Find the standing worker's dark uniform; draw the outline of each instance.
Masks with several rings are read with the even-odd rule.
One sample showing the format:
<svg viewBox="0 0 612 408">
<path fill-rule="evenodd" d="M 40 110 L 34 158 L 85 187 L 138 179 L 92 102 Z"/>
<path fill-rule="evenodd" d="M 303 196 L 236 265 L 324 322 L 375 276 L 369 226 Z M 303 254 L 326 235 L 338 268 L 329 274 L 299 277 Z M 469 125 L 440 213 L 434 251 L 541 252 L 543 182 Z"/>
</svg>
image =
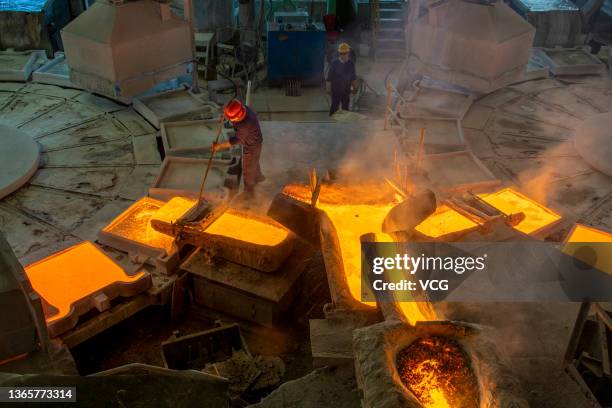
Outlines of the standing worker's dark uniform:
<svg viewBox="0 0 612 408">
<path fill-rule="evenodd" d="M 246 113 L 245 118 L 239 122 L 231 122 L 235 130 L 235 135 L 228 140 L 232 146 L 238 144 L 242 146 L 243 155 L 242 162 L 245 191 L 253 194 L 254 186 L 265 179 L 260 168 L 259 161 L 263 142 L 263 138 L 258 119 L 254 111 L 245 105 Z"/>
<path fill-rule="evenodd" d="M 338 59 L 332 62 L 328 74 L 327 81 L 331 82 L 331 91 L 332 101 L 330 111 L 330 116 L 338 110 L 340 102 L 342 106 L 342 109 L 348 111 L 349 107 L 351 88 L 352 82 L 356 80 L 356 71 L 354 62 L 350 60 L 344 63 Z"/>
</svg>

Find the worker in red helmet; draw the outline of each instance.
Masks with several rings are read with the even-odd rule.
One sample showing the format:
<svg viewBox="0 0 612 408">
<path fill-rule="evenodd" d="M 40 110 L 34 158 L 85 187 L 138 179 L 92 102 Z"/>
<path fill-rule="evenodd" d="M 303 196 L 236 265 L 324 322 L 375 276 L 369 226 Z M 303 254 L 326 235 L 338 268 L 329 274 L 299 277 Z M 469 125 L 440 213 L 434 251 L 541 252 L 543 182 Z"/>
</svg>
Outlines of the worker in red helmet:
<svg viewBox="0 0 612 408">
<path fill-rule="evenodd" d="M 224 115 L 230 122 L 234 128 L 235 134 L 226 142 L 213 144 L 212 149 L 215 151 L 225 150 L 236 144 L 241 145 L 243 153 L 242 164 L 245 192 L 246 198 L 254 196 L 254 189 L 255 185 L 265 180 L 265 178 L 261 171 L 259 162 L 263 141 L 262 133 L 256 113 L 250 108 L 239 101 L 234 99 L 225 105 L 224 111 Z"/>
</svg>

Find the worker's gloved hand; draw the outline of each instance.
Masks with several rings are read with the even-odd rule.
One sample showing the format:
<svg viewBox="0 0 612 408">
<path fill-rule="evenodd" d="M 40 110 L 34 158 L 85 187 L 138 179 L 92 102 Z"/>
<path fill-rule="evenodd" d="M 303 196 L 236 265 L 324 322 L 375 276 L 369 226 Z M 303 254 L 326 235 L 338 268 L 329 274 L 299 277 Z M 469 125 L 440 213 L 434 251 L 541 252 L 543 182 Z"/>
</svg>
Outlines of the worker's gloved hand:
<svg viewBox="0 0 612 408">
<path fill-rule="evenodd" d="M 357 88 L 353 87 L 352 89 L 351 87 L 351 93 L 353 94 L 357 94 L 358 91 Z"/>
<path fill-rule="evenodd" d="M 211 146 L 211 151 L 213 152 L 217 152 L 221 150 L 221 144 L 219 143 L 213 143 Z"/>
</svg>

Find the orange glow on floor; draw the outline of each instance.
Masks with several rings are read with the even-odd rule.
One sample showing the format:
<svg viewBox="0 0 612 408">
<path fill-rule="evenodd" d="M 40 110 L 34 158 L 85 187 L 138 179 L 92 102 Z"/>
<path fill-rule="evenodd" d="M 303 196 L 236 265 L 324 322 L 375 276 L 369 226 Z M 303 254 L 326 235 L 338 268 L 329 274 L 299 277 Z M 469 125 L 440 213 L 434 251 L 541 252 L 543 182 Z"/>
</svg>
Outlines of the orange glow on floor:
<svg viewBox="0 0 612 408">
<path fill-rule="evenodd" d="M 437 207 L 436 211 L 416 227 L 415 230 L 424 235 L 431 238 L 439 238 L 451 234 L 472 229 L 478 227 L 477 223 L 468 218 L 446 205 L 443 204 Z"/>
<path fill-rule="evenodd" d="M 173 238 L 169 236 L 156 231 L 151 227 L 150 220 L 164 204 L 164 202 L 152 199 L 147 197 L 144 197 L 136 202 L 104 228 L 103 232 L 115 235 L 150 247 L 164 249 L 168 254 L 172 248 Z"/>
<path fill-rule="evenodd" d="M 211 225 L 206 228 L 205 232 L 214 235 L 219 235 L 258 245 L 275 246 L 287 239 L 289 232 L 288 230 L 256 218 L 252 218 L 231 210 L 228 210 L 216 219 Z"/>
<path fill-rule="evenodd" d="M 506 188 L 495 193 L 489 194 L 479 194 L 480 198 L 507 215 L 523 212 L 526 218 L 513 228 L 526 234 L 535 233 L 544 228 L 561 219 L 561 216 L 550 209 L 536 202 L 511 188 Z"/>
<path fill-rule="evenodd" d="M 131 276 L 126 275 L 123 269 L 93 244 L 87 241 L 50 256 L 26 267 L 25 271 L 35 291 L 49 304 L 59 310 L 56 314 L 46 319 L 47 323 L 58 320 L 70 314 L 72 305 L 79 300 L 96 293 L 116 282 L 132 283 L 143 277 L 144 271 Z"/>
</svg>

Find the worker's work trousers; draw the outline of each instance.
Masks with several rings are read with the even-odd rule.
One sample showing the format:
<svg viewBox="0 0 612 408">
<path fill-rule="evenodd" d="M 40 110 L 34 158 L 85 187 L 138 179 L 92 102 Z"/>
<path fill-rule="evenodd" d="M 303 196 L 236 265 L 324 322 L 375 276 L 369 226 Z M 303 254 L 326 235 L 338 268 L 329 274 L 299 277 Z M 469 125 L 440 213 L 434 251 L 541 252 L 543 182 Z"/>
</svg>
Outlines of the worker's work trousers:
<svg viewBox="0 0 612 408">
<path fill-rule="evenodd" d="M 343 110 L 348 111 L 350 102 L 350 89 L 345 92 L 336 92 L 332 91 L 332 101 L 330 109 L 330 116 L 334 114 L 338 109 L 341 104 Z"/>
<path fill-rule="evenodd" d="M 242 162 L 245 191 L 249 192 L 253 192 L 255 185 L 263 180 L 264 177 L 261 171 L 259 161 L 261 153 L 261 145 L 257 146 L 250 146 L 247 148 L 243 148 L 243 164 Z"/>
</svg>

